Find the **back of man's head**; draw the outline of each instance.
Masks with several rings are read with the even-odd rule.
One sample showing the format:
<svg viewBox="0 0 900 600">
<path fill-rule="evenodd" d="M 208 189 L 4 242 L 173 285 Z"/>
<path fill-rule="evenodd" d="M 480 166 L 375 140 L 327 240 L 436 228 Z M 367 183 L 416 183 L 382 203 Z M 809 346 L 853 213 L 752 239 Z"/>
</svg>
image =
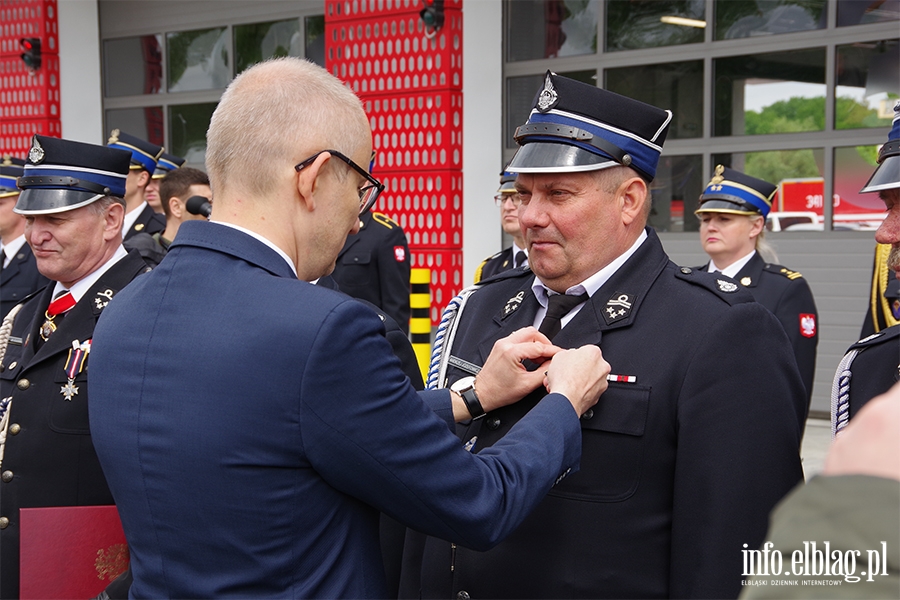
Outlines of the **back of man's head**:
<svg viewBox="0 0 900 600">
<path fill-rule="evenodd" d="M 212 188 L 218 202 L 234 188 L 247 195 L 262 196 L 272 192 L 282 178 L 293 175 L 293 166 L 317 151 L 328 149 L 351 153 L 370 136 L 367 119 L 358 97 L 339 80 L 320 67 L 308 61 L 295 58 L 280 58 L 258 64 L 243 72 L 229 85 L 212 117 L 207 135 L 206 163 Z"/>
<path fill-rule="evenodd" d="M 206 173 L 197 169 L 189 167 L 181 167 L 166 174 L 161 181 L 159 191 L 163 209 L 167 220 L 170 216 L 170 200 L 174 197 L 178 197 L 184 204 L 191 195 L 190 190 L 191 185 L 209 185 L 209 178 Z"/>
</svg>

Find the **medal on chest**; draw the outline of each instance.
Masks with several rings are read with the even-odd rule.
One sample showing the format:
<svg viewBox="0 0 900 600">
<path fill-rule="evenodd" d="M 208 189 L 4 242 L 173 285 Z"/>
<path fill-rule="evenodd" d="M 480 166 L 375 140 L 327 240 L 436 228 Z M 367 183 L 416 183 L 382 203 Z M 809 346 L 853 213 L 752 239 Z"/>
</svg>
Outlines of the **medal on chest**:
<svg viewBox="0 0 900 600">
<path fill-rule="evenodd" d="M 90 350 L 91 339 L 81 343 L 77 340 L 73 340 L 71 350 L 70 348 L 64 368 L 68 382 L 62 386 L 60 392 L 66 401 L 71 401 L 74 396 L 78 394 L 79 388 L 75 384 L 75 379 L 85 368 Z"/>
</svg>

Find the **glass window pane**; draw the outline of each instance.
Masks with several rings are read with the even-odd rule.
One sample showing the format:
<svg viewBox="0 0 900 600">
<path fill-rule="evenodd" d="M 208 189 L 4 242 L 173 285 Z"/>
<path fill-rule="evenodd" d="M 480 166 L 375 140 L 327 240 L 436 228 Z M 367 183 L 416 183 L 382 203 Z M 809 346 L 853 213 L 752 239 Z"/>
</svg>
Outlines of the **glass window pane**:
<svg viewBox="0 0 900 600">
<path fill-rule="evenodd" d="M 271 58 L 288 56 L 302 57 L 304 49 L 300 34 L 300 26 L 298 18 L 290 20 L 234 26 L 235 71 L 238 74 L 252 65 Z"/>
<path fill-rule="evenodd" d="M 698 155 L 672 157 L 662 156 L 658 165 L 657 174 L 650 187 L 652 202 L 649 224 L 658 231 L 670 231 L 675 232 L 699 230 L 699 223 L 694 214 L 705 183 L 702 179 L 702 157 Z"/>
<path fill-rule="evenodd" d="M 167 33 L 167 50 L 168 88 L 169 92 L 215 89 L 225 88 L 231 79 L 226 28 L 218 28 L 171 33 Z"/>
<path fill-rule="evenodd" d="M 886 215 L 885 206 L 878 193 L 859 194 L 859 190 L 863 188 L 877 166 L 878 145 L 836 148 L 834 156 L 834 200 L 833 205 L 834 229 L 876 230 Z"/>
<path fill-rule="evenodd" d="M 693 43 L 704 42 L 705 14 L 705 0 L 610 0 L 607 4 L 606 37 L 606 49 L 610 51 L 657 47 Z"/>
<path fill-rule="evenodd" d="M 105 134 L 108 135 L 111 130 L 116 128 L 157 145 L 164 146 L 164 133 L 163 110 L 161 106 L 151 106 L 147 107 L 109 110 L 105 111 L 106 119 Z"/>
<path fill-rule="evenodd" d="M 672 110 L 674 115 L 667 139 L 693 138 L 702 136 L 703 98 L 703 62 L 699 60 L 675 63 L 607 69 L 604 73 L 605 79 L 605 89 L 636 99 L 660 108 Z"/>
<path fill-rule="evenodd" d="M 837 9 L 837 26 L 846 26 L 900 20 L 900 0 L 838 0 Z"/>
<path fill-rule="evenodd" d="M 196 104 L 168 106 L 171 148 L 168 152 L 185 158 L 187 163 L 194 165 L 205 165 L 206 135 L 212 114 L 218 103 L 201 103 Z"/>
<path fill-rule="evenodd" d="M 900 90 L 900 44 L 897 39 L 838 46 L 836 58 L 836 84 L 835 129 L 882 128 L 889 129 L 893 116 L 892 106 Z"/>
<path fill-rule="evenodd" d="M 597 27 L 600 1 L 596 0 L 519 0 L 504 3 L 508 7 L 507 30 L 507 52 L 509 61 L 517 61 L 589 54 L 595 53 L 597 49 Z"/>
<path fill-rule="evenodd" d="M 162 35 L 147 35 L 139 37 L 105 40 L 103 47 L 103 62 L 105 93 L 106 97 L 114 97 L 134 95 L 154 94 L 162 92 Z"/>
<path fill-rule="evenodd" d="M 305 18 L 305 58 L 325 68 L 325 21 L 324 14 Z"/>
<path fill-rule="evenodd" d="M 724 58 L 714 60 L 715 97 L 714 102 L 714 135 L 718 136 L 800 132 L 824 130 L 825 78 L 825 49 L 814 49 Z"/>
<path fill-rule="evenodd" d="M 820 148 L 811 149 L 767 151 L 713 155 L 712 169 L 719 163 L 777 185 L 778 189 L 766 227 L 770 230 L 822 230 L 824 185 L 824 150 Z"/>
<path fill-rule="evenodd" d="M 527 121 L 534 103 L 535 96 L 542 87 L 544 80 L 544 74 L 507 78 L 506 119 L 506 148 L 516 148 L 517 145 L 513 137 L 517 128 Z M 558 74 L 592 85 L 596 87 L 596 71 L 591 71 L 563 72 Z"/>
<path fill-rule="evenodd" d="M 715 0 L 715 39 L 719 40 L 755 37 L 810 30 L 823 29 L 826 25 L 826 0 Z"/>
</svg>

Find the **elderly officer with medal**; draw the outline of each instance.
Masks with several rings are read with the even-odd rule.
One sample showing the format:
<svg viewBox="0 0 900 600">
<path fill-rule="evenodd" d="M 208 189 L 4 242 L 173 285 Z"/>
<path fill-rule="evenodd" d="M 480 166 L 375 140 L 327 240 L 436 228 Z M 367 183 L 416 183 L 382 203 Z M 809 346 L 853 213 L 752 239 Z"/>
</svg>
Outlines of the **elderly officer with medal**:
<svg viewBox="0 0 900 600">
<path fill-rule="evenodd" d="M 876 396 L 885 392 L 900 379 L 900 325 L 894 325 L 862 339 L 851 346 L 841 362 L 835 374 L 832 396 L 832 424 L 834 434 L 839 433 L 864 404 Z M 877 193 L 885 205 L 887 215 L 875 235 L 875 240 L 880 244 L 890 244 L 890 249 L 886 263 L 896 279 L 900 279 L 900 101 L 896 101 L 894 108 L 893 124 L 886 143 L 880 148 L 877 168 L 860 193 Z"/>
<path fill-rule="evenodd" d="M 405 573 L 405 583 L 419 582 L 422 598 L 565 598 L 736 597 L 741 589 L 742 548 L 757 548 L 764 539 L 769 511 L 802 477 L 798 451 L 806 395 L 783 328 L 771 314 L 732 280 L 676 265 L 669 260 L 654 230 L 646 226 L 650 205 L 650 189 L 672 114 L 668 111 L 548 72 L 527 123 L 515 132 L 520 147 L 507 169 L 518 174 L 516 188 L 521 200 L 519 216 L 528 246 L 530 270 L 512 269 L 467 290 L 450 304 L 438 332 L 428 383 L 465 391 L 474 385 L 493 341 L 526 326 L 537 326 L 560 347 L 598 344 L 611 367 L 609 387 L 596 406 L 582 417 L 582 470 L 559 483 L 511 536 L 489 552 L 477 552 L 433 538 L 426 540 L 421 570 Z M 489 452 L 544 394 L 540 389 L 517 404 L 494 410 L 457 428 L 462 443 L 474 453 Z"/>
<path fill-rule="evenodd" d="M 26 238 L 35 255 L 38 269 L 51 283 L 12 309 L 0 328 L 0 507 L 0 597 L 11 598 L 19 596 L 20 508 L 101 505 L 114 504 L 93 448 L 88 422 L 87 372 L 94 327 L 102 312 L 116 293 L 147 268 L 137 253 L 127 254 L 122 245 L 123 199 L 130 155 L 122 150 L 35 135 L 18 187 L 22 189 L 14 211 L 26 217 Z"/>
<path fill-rule="evenodd" d="M 817 310 L 810 287 L 800 273 L 774 263 L 778 259 L 765 239 L 765 223 L 777 186 L 733 169 L 718 164 L 714 175 L 700 198 L 700 206 L 695 212 L 700 219 L 700 237 L 704 250 L 712 259 L 700 269 L 713 273 L 719 272 L 737 281 L 751 292 L 755 300 L 771 311 L 781 323 L 791 343 L 807 394 L 807 407 L 811 398 L 814 379 L 818 338 L 817 323 Z"/>
</svg>

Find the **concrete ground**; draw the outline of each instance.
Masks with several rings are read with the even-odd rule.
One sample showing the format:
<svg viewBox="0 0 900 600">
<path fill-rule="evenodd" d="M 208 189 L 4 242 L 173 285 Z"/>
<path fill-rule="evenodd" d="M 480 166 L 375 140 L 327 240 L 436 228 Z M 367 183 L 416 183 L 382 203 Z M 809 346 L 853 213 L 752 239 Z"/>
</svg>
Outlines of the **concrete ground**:
<svg viewBox="0 0 900 600">
<path fill-rule="evenodd" d="M 806 480 L 821 471 L 824 465 L 824 460 L 831 441 L 831 423 L 826 420 L 811 418 L 807 420 L 805 432 L 801 448 L 802 463 Z"/>
</svg>

